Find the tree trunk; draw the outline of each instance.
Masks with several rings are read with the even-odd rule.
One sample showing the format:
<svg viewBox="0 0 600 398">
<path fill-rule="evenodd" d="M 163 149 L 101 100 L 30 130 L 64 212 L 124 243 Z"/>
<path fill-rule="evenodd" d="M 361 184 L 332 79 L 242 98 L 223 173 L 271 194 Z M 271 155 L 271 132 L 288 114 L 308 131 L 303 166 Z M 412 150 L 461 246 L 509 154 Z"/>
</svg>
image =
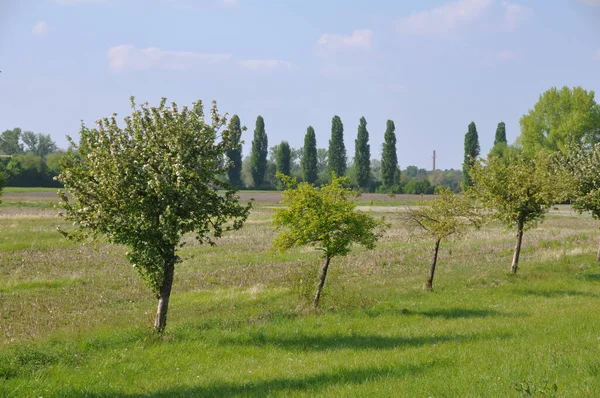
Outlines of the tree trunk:
<svg viewBox="0 0 600 398">
<path fill-rule="evenodd" d="M 164 331 L 166 324 L 168 307 L 174 275 L 174 270 L 176 259 L 174 255 L 164 261 L 164 275 L 162 284 L 158 296 L 157 294 L 158 304 L 154 325 L 155 330 L 160 333 Z"/>
<path fill-rule="evenodd" d="M 520 221 L 519 219 L 517 227 L 518 229 L 517 234 L 517 238 L 515 247 L 514 252 L 513 259 L 511 267 L 511 272 L 512 274 L 516 274 L 518 267 L 519 258 L 520 254 L 523 234 L 524 223 L 521 219 Z"/>
<path fill-rule="evenodd" d="M 328 255 L 325 260 L 325 263 L 322 268 L 321 272 L 320 279 L 316 294 L 315 295 L 313 303 L 313 308 L 316 309 L 318 308 L 319 301 L 323 287 L 324 286 L 327 273 L 330 261 L 330 257 Z"/>
<path fill-rule="evenodd" d="M 600 245 L 599 243 L 599 248 L 597 254 L 597 261 L 600 262 Z"/>
<path fill-rule="evenodd" d="M 440 243 L 441 239 L 437 239 L 435 243 L 434 252 L 433 258 L 428 278 L 424 286 L 425 290 L 432 290 L 433 288 L 433 282 L 434 274 L 437 262 L 438 255 Z"/>
</svg>

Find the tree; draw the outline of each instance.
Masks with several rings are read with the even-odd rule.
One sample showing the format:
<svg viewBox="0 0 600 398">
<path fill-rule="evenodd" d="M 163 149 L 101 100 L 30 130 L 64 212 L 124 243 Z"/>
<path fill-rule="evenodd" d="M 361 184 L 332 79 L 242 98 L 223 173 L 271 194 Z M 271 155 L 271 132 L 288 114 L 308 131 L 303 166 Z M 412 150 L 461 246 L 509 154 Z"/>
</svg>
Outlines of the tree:
<svg viewBox="0 0 600 398">
<path fill-rule="evenodd" d="M 23 153 L 23 146 L 20 142 L 22 131 L 20 128 L 15 128 L 11 130 L 4 130 L 0 136 L 0 151 L 8 155 L 20 154 Z"/>
<path fill-rule="evenodd" d="M 284 208 L 276 209 L 273 219 L 273 224 L 279 232 L 273 243 L 273 247 L 282 251 L 299 246 L 313 246 L 316 250 L 320 250 L 324 259 L 324 264 L 321 270 L 317 289 L 313 302 L 313 308 L 318 308 L 319 300 L 323 289 L 331 258 L 338 256 L 343 256 L 349 253 L 352 244 L 357 243 L 369 249 L 374 248 L 376 242 L 381 235 L 384 227 L 383 219 L 379 220 L 375 219 L 369 215 L 356 211 L 356 202 L 352 200 L 358 193 L 342 186 L 348 179 L 333 175 L 330 183 L 318 188 L 306 182 L 298 184 L 290 177 L 280 176 L 288 188 L 282 193 Z"/>
<path fill-rule="evenodd" d="M 347 161 L 346 151 L 343 138 L 343 125 L 340 117 L 336 115 L 333 117 L 332 122 L 331 137 L 329 141 L 328 158 L 328 171 L 330 175 L 342 176 L 346 175 Z"/>
<path fill-rule="evenodd" d="M 260 114 L 257 118 L 254 133 L 254 137 L 252 144 L 250 159 L 251 163 L 250 164 L 251 173 L 255 188 L 261 188 L 263 184 L 267 167 L 268 143 L 268 139 L 265 130 L 264 120 Z"/>
<path fill-rule="evenodd" d="M 549 208 L 556 202 L 561 200 L 565 191 L 560 179 L 555 179 L 556 172 L 551 165 L 550 158 L 546 152 L 540 151 L 533 159 L 514 149 L 507 152 L 505 157 L 490 157 L 485 161 L 476 161 L 470 169 L 472 184 L 466 191 L 469 196 L 479 201 L 484 208 L 490 211 L 490 216 L 500 221 L 508 228 L 516 228 L 516 242 L 511 269 L 513 274 L 517 272 L 524 230 L 535 226 L 542 221 Z"/>
<path fill-rule="evenodd" d="M 396 148 L 396 143 L 395 126 L 393 120 L 388 120 L 386 126 L 382 154 L 381 174 L 384 187 L 392 187 L 395 183 L 394 177 L 395 177 L 398 167 L 398 162 Z"/>
<path fill-rule="evenodd" d="M 355 154 L 354 163 L 356 167 L 356 180 L 359 188 L 363 190 L 368 189 L 371 181 L 370 155 L 369 134 L 367 128 L 367 123 L 365 118 L 361 117 L 358 128 L 357 138 L 355 141 Z"/>
<path fill-rule="evenodd" d="M 6 181 L 8 177 L 3 171 L 0 171 L 0 199 L 2 196 L 4 187 L 6 183 Z M 0 202 L 1 204 L 1 199 Z"/>
<path fill-rule="evenodd" d="M 243 186 L 242 177 L 242 150 L 241 146 L 244 141 L 241 141 L 242 131 L 246 131 L 246 127 L 242 127 L 238 115 L 233 115 L 228 124 L 227 130 L 231 136 L 232 143 L 231 148 L 227 149 L 226 155 L 230 162 L 230 165 L 227 171 L 229 182 L 233 187 L 238 189 Z"/>
<path fill-rule="evenodd" d="M 276 172 L 286 176 L 290 176 L 291 170 L 291 150 L 288 141 L 283 141 L 277 146 L 276 161 Z"/>
<path fill-rule="evenodd" d="M 580 213 L 585 211 L 589 211 L 595 219 L 600 219 L 600 179 L 597 178 L 600 174 L 600 144 L 596 144 L 591 148 L 585 148 L 581 146 L 573 146 L 569 147 L 566 153 L 558 157 L 558 163 L 566 175 L 570 188 L 569 198 L 571 199 L 572 208 Z M 597 253 L 597 261 L 600 261 L 600 246 Z"/>
<path fill-rule="evenodd" d="M 527 156 L 533 156 L 541 147 L 550 151 L 560 151 L 564 153 L 569 145 L 590 145 L 600 142 L 600 106 L 594 101 L 594 91 L 587 91 L 580 87 L 571 88 L 565 87 L 559 90 L 553 87 L 541 95 L 538 101 L 530 111 L 520 118 L 521 134 L 518 140 Z"/>
<path fill-rule="evenodd" d="M 304 144 L 302 158 L 301 162 L 302 168 L 302 172 L 303 180 L 313 185 L 316 181 L 318 176 L 317 161 L 317 154 L 316 139 L 315 132 L 312 126 L 308 126 L 306 134 L 304 140 Z"/>
<path fill-rule="evenodd" d="M 64 216 L 78 228 L 74 232 L 62 231 L 65 236 L 76 238 L 85 235 L 105 235 L 109 242 L 124 245 L 130 249 L 126 256 L 159 299 L 154 328 L 161 333 L 166 325 L 167 313 L 175 267 L 179 261 L 176 252 L 185 233 L 194 232 L 201 243 L 215 244 L 212 237 L 220 237 L 224 231 L 240 228 L 248 215 L 250 205 L 242 206 L 232 187 L 217 177 L 226 171 L 225 152 L 234 145 L 233 134 L 226 130 L 219 134 L 219 130 L 225 123 L 225 119 L 219 115 L 214 101 L 210 114 L 210 123 L 205 122 L 202 102 L 196 101 L 191 109 L 185 107 L 180 110 L 174 102 L 169 108 L 164 97 L 157 108 L 144 104 L 137 109 L 132 96 L 133 114 L 125 119 L 125 128 L 119 127 L 115 117 L 99 120 L 97 128 L 93 129 L 82 126 L 79 146 L 69 140 L 75 150 L 66 154 L 62 162 L 62 173 L 56 178 L 65 185 L 65 191 L 61 191 L 59 204 L 64 210 Z"/>
<path fill-rule="evenodd" d="M 494 146 L 495 146 L 499 144 L 507 144 L 506 131 L 505 124 L 504 122 L 500 122 L 497 127 L 496 133 L 495 135 Z"/>
<path fill-rule="evenodd" d="M 465 136 L 464 145 L 464 152 L 463 175 L 463 186 L 466 187 L 470 186 L 472 183 L 469 170 L 472 167 L 480 153 L 480 148 L 476 126 L 474 122 L 471 122 L 468 127 L 468 131 Z"/>
<path fill-rule="evenodd" d="M 468 198 L 455 195 L 447 188 L 441 186 L 438 190 L 439 197 L 435 200 L 421 201 L 418 206 L 409 209 L 404 215 L 408 222 L 417 226 L 426 232 L 427 236 L 434 240 L 434 244 L 433 257 L 429 273 L 424 288 L 431 291 L 433 287 L 433 280 L 437 262 L 440 244 L 442 240 L 453 235 L 460 236 L 465 232 L 468 226 L 472 225 L 478 228 L 481 224 L 482 218 L 473 208 Z"/>
</svg>

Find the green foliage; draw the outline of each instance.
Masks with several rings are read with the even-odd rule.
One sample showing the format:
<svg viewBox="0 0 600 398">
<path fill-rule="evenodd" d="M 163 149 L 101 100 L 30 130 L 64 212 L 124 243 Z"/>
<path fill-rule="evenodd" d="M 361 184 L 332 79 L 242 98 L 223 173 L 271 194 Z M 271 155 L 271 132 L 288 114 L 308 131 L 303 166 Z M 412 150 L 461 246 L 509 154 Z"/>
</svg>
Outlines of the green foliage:
<svg viewBox="0 0 600 398">
<path fill-rule="evenodd" d="M 507 144 L 506 131 L 505 124 L 504 122 L 500 122 L 497 127 L 496 133 L 495 135 L 494 146 L 502 143 Z"/>
<path fill-rule="evenodd" d="M 357 243 L 369 249 L 373 249 L 377 240 L 381 235 L 384 225 L 383 220 L 378 220 L 366 214 L 356 211 L 357 203 L 351 199 L 359 194 L 343 186 L 347 182 L 346 178 L 334 176 L 330 183 L 318 188 L 308 183 L 297 184 L 295 180 L 284 176 L 280 176 L 288 188 L 282 193 L 283 198 L 282 203 L 286 208 L 275 209 L 273 224 L 279 232 L 273 243 L 273 247 L 282 251 L 293 247 L 309 245 L 322 252 L 324 259 L 348 254 L 353 243 Z"/>
<path fill-rule="evenodd" d="M 347 160 L 346 151 L 344 143 L 343 130 L 343 125 L 340 117 L 336 115 L 332 120 L 331 137 L 329 141 L 328 158 L 328 172 L 330 177 L 334 174 L 337 176 L 343 176 L 346 174 L 347 164 Z"/>
<path fill-rule="evenodd" d="M 481 160 L 474 163 L 470 171 L 473 184 L 467 191 L 468 195 L 478 200 L 484 208 L 490 210 L 490 216 L 498 220 L 508 227 L 527 228 L 534 226 L 543 219 L 546 213 L 553 204 L 561 200 L 565 191 L 560 179 L 556 180 L 556 170 L 552 167 L 552 163 L 548 154 L 542 151 L 537 154 L 533 159 L 525 156 L 519 150 L 507 151 L 506 157 L 489 157 L 487 161 Z"/>
<path fill-rule="evenodd" d="M 58 149 L 55 143 L 51 138 L 50 135 L 46 135 L 39 133 L 37 134 L 30 131 L 25 131 L 21 138 L 26 148 L 26 152 L 31 153 L 37 156 L 45 157 L 49 154 L 54 152 Z"/>
<path fill-rule="evenodd" d="M 301 163 L 303 180 L 308 183 L 313 184 L 317 181 L 318 174 L 317 163 L 317 152 L 316 139 L 315 132 L 312 126 L 308 126 L 306 134 L 304 140 L 304 144 L 302 158 Z"/>
<path fill-rule="evenodd" d="M 564 86 L 560 90 L 554 87 L 540 95 L 539 100 L 529 112 L 520 118 L 521 134 L 518 140 L 527 156 L 532 156 L 541 148 L 553 151 L 565 152 L 568 146 L 581 144 L 588 145 L 597 143 L 600 139 L 600 106 L 595 102 L 594 91 L 587 91 L 581 87 L 571 88 Z"/>
<path fill-rule="evenodd" d="M 11 130 L 4 130 L 0 135 L 0 152 L 9 155 L 19 154 L 23 153 L 23 146 L 21 142 L 22 130 L 19 128 L 15 128 Z"/>
<path fill-rule="evenodd" d="M 384 187 L 392 187 L 395 183 L 395 175 L 398 169 L 398 162 L 396 148 L 396 143 L 395 126 L 393 120 L 387 120 L 386 129 L 383 146 L 381 163 L 381 177 Z"/>
<path fill-rule="evenodd" d="M 256 122 L 252 144 L 250 159 L 250 168 L 253 180 L 254 188 L 262 188 L 265 177 L 265 174 L 267 170 L 268 140 L 265 130 L 264 120 L 262 116 L 258 116 Z"/>
<path fill-rule="evenodd" d="M 57 179 L 64 184 L 66 192 L 60 192 L 60 205 L 65 211 L 64 216 L 79 229 L 66 235 L 76 237 L 79 231 L 93 235 L 104 234 L 110 242 L 128 246 L 130 250 L 127 255 L 130 262 L 154 291 L 158 292 L 163 282 L 166 262 L 175 258 L 175 251 L 185 233 L 194 232 L 200 242 L 214 243 L 211 236 L 218 237 L 226 230 L 239 229 L 248 215 L 249 206 L 241 206 L 232 187 L 216 178 L 226 172 L 225 151 L 233 146 L 234 133 L 226 130 L 219 136 L 218 132 L 226 120 L 218 114 L 215 102 L 210 111 L 210 123 L 205 122 L 202 102 L 196 101 L 191 109 L 183 107 L 180 111 L 175 103 L 168 107 L 164 98 L 158 107 L 150 107 L 146 103 L 137 108 L 132 97 L 133 114 L 125 118 L 125 128 L 119 128 L 115 116 L 98 120 L 96 130 L 82 125 L 79 145 L 69 140 L 77 152 L 69 152 L 62 160 L 63 170 Z M 226 224 L 232 218 L 234 223 Z"/>
<path fill-rule="evenodd" d="M 277 146 L 276 161 L 276 172 L 286 176 L 290 176 L 291 172 L 291 151 L 289 143 L 287 141 L 283 141 Z"/>
<path fill-rule="evenodd" d="M 433 194 L 435 190 L 428 179 L 421 179 L 419 180 L 415 179 L 411 179 L 404 188 L 404 193 L 409 194 Z"/>
<path fill-rule="evenodd" d="M 600 219 L 600 144 L 596 144 L 590 148 L 585 148 L 581 146 L 575 146 L 569 147 L 566 154 L 558 156 L 558 162 L 563 171 L 567 174 L 562 178 L 567 178 L 567 184 L 569 184 L 570 197 L 573 209 L 580 212 L 589 211 L 595 219 Z"/>
<path fill-rule="evenodd" d="M 371 162 L 370 155 L 369 134 L 367 128 L 367 123 L 365 118 L 361 117 L 358 129 L 358 133 L 355 142 L 355 151 L 354 164 L 356 168 L 356 172 L 355 173 L 358 186 L 361 190 L 367 190 L 370 188 L 371 178 L 372 180 L 370 164 Z"/>
<path fill-rule="evenodd" d="M 463 185 L 466 187 L 470 186 L 472 183 L 469 171 L 475 162 L 480 153 L 480 148 L 476 126 L 474 122 L 471 122 L 468 127 L 468 132 L 465 134 L 464 147 L 463 180 Z"/>
<path fill-rule="evenodd" d="M 241 141 L 242 131 L 246 130 L 245 126 L 242 128 L 238 115 L 233 115 L 228 124 L 227 130 L 231 136 L 231 148 L 227 148 L 226 155 L 230 162 L 230 165 L 227 171 L 229 182 L 234 188 L 242 188 L 243 184 L 242 179 L 242 146 L 243 141 Z"/>
</svg>

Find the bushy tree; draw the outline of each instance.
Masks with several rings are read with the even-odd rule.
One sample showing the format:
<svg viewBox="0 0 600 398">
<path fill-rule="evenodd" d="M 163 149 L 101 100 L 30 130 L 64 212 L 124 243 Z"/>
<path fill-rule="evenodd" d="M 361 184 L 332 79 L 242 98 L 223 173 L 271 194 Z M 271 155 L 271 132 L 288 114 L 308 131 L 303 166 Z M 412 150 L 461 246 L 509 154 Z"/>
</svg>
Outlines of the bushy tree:
<svg viewBox="0 0 600 398">
<path fill-rule="evenodd" d="M 241 146 L 243 142 L 241 139 L 242 133 L 247 128 L 242 127 L 238 115 L 233 115 L 230 120 L 227 129 L 232 141 L 231 148 L 227 149 L 226 155 L 230 163 L 227 173 L 230 184 L 235 188 L 240 188 L 243 186 L 242 177 L 242 148 Z"/>
<path fill-rule="evenodd" d="M 331 137 L 329 141 L 328 158 L 328 171 L 330 175 L 344 176 L 346 174 L 347 164 L 347 158 L 343 135 L 343 125 L 340 117 L 336 115 L 333 117 L 332 122 Z"/>
<path fill-rule="evenodd" d="M 467 187 L 471 185 L 470 169 L 475 162 L 480 153 L 480 148 L 476 126 L 474 122 L 471 122 L 468 127 L 468 131 L 465 135 L 464 146 L 463 178 L 463 186 Z"/>
<path fill-rule="evenodd" d="M 432 262 L 424 288 L 430 291 L 433 287 L 433 280 L 437 262 L 440 244 L 441 241 L 454 235 L 460 238 L 470 225 L 479 228 L 483 219 L 470 203 L 469 199 L 463 196 L 454 195 L 448 188 L 442 187 L 437 190 L 439 195 L 435 200 L 421 201 L 418 206 L 410 208 L 407 212 L 403 214 L 404 218 L 413 224 L 425 231 L 426 235 L 434 241 L 434 246 Z"/>
<path fill-rule="evenodd" d="M 370 155 L 369 134 L 367 128 L 367 123 L 365 118 L 361 117 L 358 128 L 357 138 L 355 141 L 355 151 L 354 164 L 356 168 L 356 181 L 360 190 L 366 190 L 370 187 L 371 179 L 371 171 L 370 164 L 371 162 Z"/>
<path fill-rule="evenodd" d="M 22 130 L 19 128 L 13 128 L 15 129 L 7 130 L 3 131 L 0 135 L 0 152 L 9 155 L 19 154 L 23 153 L 23 146 L 21 142 Z"/>
<path fill-rule="evenodd" d="M 49 154 L 56 151 L 58 149 L 56 143 L 51 139 L 50 135 L 38 134 L 34 133 L 30 131 L 25 131 L 22 135 L 22 140 L 25 145 L 26 149 L 25 151 L 44 158 Z"/>
<path fill-rule="evenodd" d="M 555 86 L 540 95 L 539 100 L 529 112 L 520 118 L 521 134 L 518 140 L 527 156 L 534 156 L 537 151 L 542 148 L 553 152 L 558 151 L 565 152 L 567 147 L 571 145 L 590 145 L 600 142 L 600 105 L 594 100 L 594 91 L 587 91 L 581 87 L 563 87 L 559 90 Z"/>
<path fill-rule="evenodd" d="M 276 161 L 276 172 L 286 176 L 290 176 L 291 170 L 291 151 L 288 141 L 283 141 L 277 146 Z"/>
<path fill-rule="evenodd" d="M 321 251 L 325 263 L 321 269 L 317 290 L 313 302 L 313 308 L 317 308 L 329 267 L 330 261 L 333 257 L 349 254 L 352 244 L 357 243 L 371 250 L 383 231 L 384 226 L 383 219 L 379 220 L 356 210 L 357 203 L 351 199 L 359 194 L 343 186 L 347 179 L 333 175 L 330 183 L 318 188 L 306 182 L 298 184 L 294 179 L 284 176 L 280 176 L 288 188 L 282 193 L 284 208 L 275 209 L 273 224 L 279 233 L 273 243 L 273 247 L 282 251 L 299 246 L 312 246 L 317 250 Z"/>
<path fill-rule="evenodd" d="M 262 116 L 258 116 L 256 122 L 252 144 L 250 159 L 250 168 L 255 189 L 256 188 L 262 188 L 265 177 L 265 174 L 267 170 L 268 140 L 265 130 L 264 120 Z"/>
<path fill-rule="evenodd" d="M 130 249 L 126 257 L 155 293 L 158 300 L 158 305 L 154 326 L 159 332 L 164 330 L 176 263 L 180 262 L 177 253 L 184 234 L 194 232 L 199 242 L 214 244 L 212 237 L 220 237 L 225 230 L 240 229 L 248 214 L 250 207 L 241 205 L 230 185 L 217 178 L 226 171 L 225 152 L 235 144 L 232 135 L 228 130 L 218 133 L 226 121 L 218 114 L 215 102 L 211 108 L 209 122 L 205 122 L 203 107 L 200 101 L 194 103 L 191 109 L 183 107 L 180 111 L 175 103 L 168 107 L 164 98 L 157 108 L 144 104 L 137 109 L 132 96 L 133 114 L 125 118 L 125 128 L 118 126 L 115 116 L 98 120 L 96 129 L 82 126 L 79 145 L 69 140 L 75 151 L 67 153 L 62 162 L 62 173 L 56 178 L 66 186 L 60 193 L 60 205 L 64 210 L 64 216 L 79 229 L 72 232 L 62 231 L 66 236 L 77 238 L 83 233 L 93 235 L 104 234 L 110 242 L 125 245 Z"/>
<path fill-rule="evenodd" d="M 317 163 L 317 152 L 316 139 L 315 132 L 312 126 L 308 126 L 306 134 L 304 140 L 304 144 L 302 157 L 301 161 L 303 181 L 313 184 L 317 181 L 318 174 Z"/>
<path fill-rule="evenodd" d="M 490 156 L 487 161 L 479 160 L 474 163 L 470 169 L 472 181 L 472 186 L 468 188 L 467 194 L 480 202 L 483 207 L 489 210 L 489 215 L 503 223 L 507 228 L 516 228 L 516 242 L 511 269 L 512 274 L 517 272 L 524 230 L 535 226 L 542 221 L 549 208 L 555 203 L 561 200 L 565 192 L 561 179 L 555 179 L 556 174 L 549 156 L 545 151 L 538 152 L 534 158 L 526 157 L 521 151 L 512 150 L 507 152 L 505 157 Z"/>
<path fill-rule="evenodd" d="M 388 188 L 393 186 L 395 183 L 395 176 L 399 167 L 398 164 L 396 146 L 395 123 L 391 120 L 387 120 L 382 153 L 381 176 L 383 186 Z"/>
</svg>

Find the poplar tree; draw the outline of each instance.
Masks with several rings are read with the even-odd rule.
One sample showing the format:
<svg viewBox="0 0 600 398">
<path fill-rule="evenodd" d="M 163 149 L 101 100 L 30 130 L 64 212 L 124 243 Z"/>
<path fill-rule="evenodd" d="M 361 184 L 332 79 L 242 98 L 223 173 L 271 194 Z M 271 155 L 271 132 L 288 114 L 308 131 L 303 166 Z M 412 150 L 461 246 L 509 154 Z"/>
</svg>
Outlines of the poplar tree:
<svg viewBox="0 0 600 398">
<path fill-rule="evenodd" d="M 280 145 L 277 146 L 276 161 L 276 172 L 286 176 L 290 176 L 291 168 L 291 150 L 288 141 L 282 141 Z"/>
<path fill-rule="evenodd" d="M 242 132 L 246 127 L 242 128 L 240 122 L 238 115 L 233 115 L 228 124 L 227 130 L 231 137 L 231 148 L 226 151 L 226 155 L 230 162 L 230 166 L 227 171 L 229 182 L 234 188 L 242 188 L 242 177 L 241 179 L 242 165 L 241 138 Z"/>
<path fill-rule="evenodd" d="M 471 122 L 468 127 L 468 132 L 465 134 L 464 147 L 463 180 L 463 186 L 467 187 L 472 185 L 471 177 L 469 173 L 470 169 L 474 164 L 477 157 L 480 153 L 480 148 L 476 126 L 474 122 Z"/>
<path fill-rule="evenodd" d="M 398 166 L 398 162 L 396 148 L 395 124 L 392 120 L 388 120 L 386 126 L 386 131 L 384 137 L 381 166 L 381 174 L 384 187 L 392 187 L 394 184 L 394 179 Z"/>
<path fill-rule="evenodd" d="M 355 156 L 354 160 L 356 171 L 356 177 L 359 188 L 364 189 L 368 189 L 371 177 L 370 158 L 370 153 L 369 136 L 367 128 L 367 123 L 365 118 L 361 117 L 358 128 L 357 138 L 355 141 Z"/>
<path fill-rule="evenodd" d="M 268 143 L 268 139 L 265 130 L 265 126 L 263 117 L 259 115 L 257 118 L 254 133 L 250 158 L 250 169 L 255 188 L 260 188 L 263 184 L 267 167 Z"/>
<path fill-rule="evenodd" d="M 302 167 L 302 173 L 304 181 L 308 183 L 313 184 L 316 182 L 318 174 L 317 161 L 317 152 L 316 139 L 315 132 L 312 126 L 308 126 L 306 134 L 304 140 L 304 145 L 301 163 Z"/>
<path fill-rule="evenodd" d="M 346 151 L 343 139 L 343 125 L 340 117 L 336 115 L 332 118 L 331 139 L 329 140 L 328 161 L 328 171 L 330 176 L 334 174 L 340 177 L 346 175 L 347 161 Z"/>
<path fill-rule="evenodd" d="M 507 144 L 506 131 L 505 124 L 504 122 L 500 122 L 497 127 L 496 133 L 495 135 L 494 146 L 495 146 L 499 144 Z"/>
</svg>

